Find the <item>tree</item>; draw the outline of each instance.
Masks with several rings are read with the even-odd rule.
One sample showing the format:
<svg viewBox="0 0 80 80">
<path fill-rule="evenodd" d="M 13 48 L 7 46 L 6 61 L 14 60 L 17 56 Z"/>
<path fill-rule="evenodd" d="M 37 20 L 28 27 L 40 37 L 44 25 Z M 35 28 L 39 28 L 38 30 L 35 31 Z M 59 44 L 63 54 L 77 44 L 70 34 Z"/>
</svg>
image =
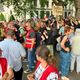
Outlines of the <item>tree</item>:
<svg viewBox="0 0 80 80">
<path fill-rule="evenodd" d="M 2 2 L 4 4 L 8 6 L 13 5 L 14 9 L 14 10 L 17 14 L 18 15 L 22 15 L 22 14 L 26 15 L 26 11 L 27 12 L 33 13 L 31 12 L 35 11 L 36 6 L 35 3 L 37 3 L 37 0 L 0 0 L 0 2 Z M 68 3 L 69 2 L 73 3 L 74 1 L 76 12 L 76 17 L 79 17 L 80 11 L 80 3 L 79 5 L 80 1 L 80 0 L 53 0 L 53 1 L 55 4 L 60 5 L 61 3 L 62 6 L 66 6 Z M 46 5 L 48 0 L 40 0 L 41 8 L 44 9 L 42 8 Z M 43 14 L 44 14 L 44 13 L 43 12 Z"/>
<path fill-rule="evenodd" d="M 14 10 L 19 17 L 20 14 L 20 17 L 23 13 L 25 15 L 28 10 L 27 11 L 28 7 L 27 0 L 4 0 L 4 3 L 2 3 L 8 7 L 11 5 L 13 5 Z"/>
<path fill-rule="evenodd" d="M 14 10 L 19 17 L 20 14 L 20 16 L 24 14 L 25 17 L 27 11 L 28 12 L 31 14 L 33 13 L 33 10 L 34 12 L 36 7 L 35 3 L 37 3 L 37 0 L 1 0 L 0 2 L 1 2 L 5 5 L 9 7 L 11 5 L 13 5 Z M 41 7 L 44 7 L 46 3 L 47 0 L 40 0 Z"/>
</svg>

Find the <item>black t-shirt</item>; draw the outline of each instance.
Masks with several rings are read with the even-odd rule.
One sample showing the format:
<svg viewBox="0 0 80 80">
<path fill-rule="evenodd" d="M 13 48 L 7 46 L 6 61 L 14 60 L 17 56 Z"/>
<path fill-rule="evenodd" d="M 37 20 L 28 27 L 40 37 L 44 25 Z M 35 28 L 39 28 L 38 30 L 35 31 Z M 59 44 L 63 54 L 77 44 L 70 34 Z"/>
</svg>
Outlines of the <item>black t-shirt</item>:
<svg viewBox="0 0 80 80">
<path fill-rule="evenodd" d="M 66 46 L 64 47 L 68 47 L 70 50 L 71 52 L 71 47 L 69 39 L 67 37 L 67 39 L 64 45 Z M 64 34 L 62 37 L 61 35 L 61 42 L 65 36 Z M 68 51 L 66 51 L 62 48 L 61 47 L 61 51 L 66 52 Z"/>
</svg>

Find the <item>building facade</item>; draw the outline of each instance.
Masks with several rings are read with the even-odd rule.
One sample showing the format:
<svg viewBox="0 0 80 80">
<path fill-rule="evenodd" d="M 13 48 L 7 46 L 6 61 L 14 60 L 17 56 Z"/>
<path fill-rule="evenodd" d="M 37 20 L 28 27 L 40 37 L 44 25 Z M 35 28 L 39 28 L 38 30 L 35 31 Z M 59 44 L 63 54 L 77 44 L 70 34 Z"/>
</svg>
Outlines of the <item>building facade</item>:
<svg viewBox="0 0 80 80">
<path fill-rule="evenodd" d="M 54 14 L 52 13 L 54 13 L 53 7 L 55 4 L 54 5 L 53 0 L 47 0 L 47 4 L 45 6 L 43 10 L 41 9 L 40 0 L 37 0 L 37 8 L 39 9 L 35 9 L 38 11 L 38 15 L 39 17 L 41 13 L 39 12 L 44 11 L 45 15 L 49 15 L 47 16 L 51 15 L 53 15 L 51 14 L 56 15 Z M 71 14 L 73 16 L 75 16 L 75 7 L 73 2 L 72 4 L 70 3 L 68 4 L 67 5 L 67 6 L 63 8 L 63 15 L 62 13 L 63 17 L 66 17 L 70 15 Z"/>
</svg>

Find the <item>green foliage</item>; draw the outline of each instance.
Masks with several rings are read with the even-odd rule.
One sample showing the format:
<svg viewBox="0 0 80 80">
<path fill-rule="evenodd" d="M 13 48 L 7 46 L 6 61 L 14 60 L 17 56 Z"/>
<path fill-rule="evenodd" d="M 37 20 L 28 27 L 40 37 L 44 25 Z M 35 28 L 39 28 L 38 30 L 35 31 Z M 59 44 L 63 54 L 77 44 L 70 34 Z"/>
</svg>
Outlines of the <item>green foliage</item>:
<svg viewBox="0 0 80 80">
<path fill-rule="evenodd" d="M 47 2 L 47 0 L 40 0 L 41 7 L 45 7 L 45 6 Z"/>
<path fill-rule="evenodd" d="M 11 21 L 15 20 L 15 19 L 13 15 L 11 15 L 9 21 Z"/>
<path fill-rule="evenodd" d="M 1 12 L 0 17 L 0 21 L 5 21 L 6 20 L 3 14 Z"/>
<path fill-rule="evenodd" d="M 18 16 L 26 13 L 26 11 L 29 11 L 27 10 L 28 8 L 27 0 L 4 0 L 3 4 L 7 6 L 8 7 L 11 5 L 13 5 L 14 10 Z"/>
<path fill-rule="evenodd" d="M 26 12 L 31 12 L 33 10 L 34 11 L 36 7 L 36 5 L 35 5 L 37 2 L 37 0 L 1 0 L 3 4 L 9 7 L 11 5 L 13 5 L 14 9 L 14 10 L 19 17 L 20 14 L 20 16 L 24 14 L 25 16 Z M 72 1 L 71 2 L 75 0 L 63 0 L 65 1 L 61 0 L 53 0 L 54 3 L 59 4 L 63 4 L 61 5 L 66 6 L 68 3 L 68 1 Z M 49 0 L 40 0 L 40 3 L 42 8 L 45 7 L 45 6 Z"/>
<path fill-rule="evenodd" d="M 41 11 L 41 13 L 40 17 L 43 18 L 44 16 L 44 11 Z"/>
</svg>

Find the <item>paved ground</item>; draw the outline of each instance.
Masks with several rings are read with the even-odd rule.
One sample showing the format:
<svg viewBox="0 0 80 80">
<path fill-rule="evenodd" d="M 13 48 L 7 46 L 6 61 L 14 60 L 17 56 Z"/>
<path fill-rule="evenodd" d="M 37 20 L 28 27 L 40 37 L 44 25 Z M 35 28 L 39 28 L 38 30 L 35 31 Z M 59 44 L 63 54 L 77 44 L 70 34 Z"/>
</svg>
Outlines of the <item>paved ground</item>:
<svg viewBox="0 0 80 80">
<path fill-rule="evenodd" d="M 80 80 L 80 74 L 77 74 L 75 71 L 75 69 L 72 73 L 71 71 L 68 77 L 71 79 L 69 80 Z M 56 52 L 55 58 L 56 56 L 57 64 L 59 63 L 59 57 L 57 53 Z M 28 80 L 26 78 L 27 74 L 23 73 L 23 80 Z M 27 67 L 25 62 L 24 61 L 23 63 L 24 71 Z"/>
</svg>

